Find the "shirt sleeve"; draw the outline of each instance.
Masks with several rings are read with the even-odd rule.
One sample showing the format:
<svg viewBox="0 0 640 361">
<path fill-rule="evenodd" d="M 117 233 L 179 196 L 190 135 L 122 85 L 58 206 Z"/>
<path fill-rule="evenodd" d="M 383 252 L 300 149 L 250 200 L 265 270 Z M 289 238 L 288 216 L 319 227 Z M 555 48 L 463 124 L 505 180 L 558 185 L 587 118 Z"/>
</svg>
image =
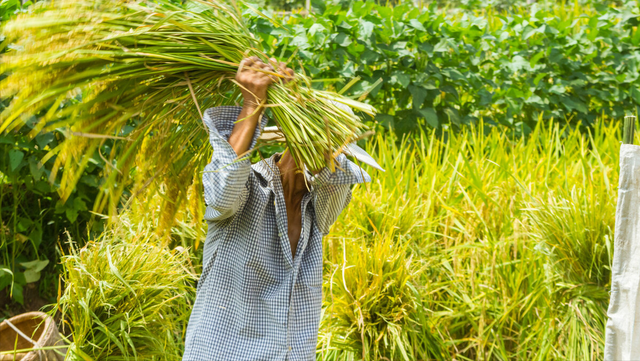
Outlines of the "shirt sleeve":
<svg viewBox="0 0 640 361">
<path fill-rule="evenodd" d="M 347 207 L 351 199 L 351 185 L 359 183 L 370 182 L 371 178 L 365 170 L 349 160 L 343 153 L 336 158 L 337 162 L 336 171 L 332 172 L 326 167 L 313 177 L 313 183 L 315 195 L 313 199 L 316 219 L 316 223 L 323 235 L 328 235 L 331 226 L 337 219 L 342 210 Z"/>
<path fill-rule="evenodd" d="M 231 217 L 243 206 L 248 194 L 247 184 L 251 170 L 251 164 L 248 154 L 239 160 L 228 140 L 242 108 L 233 106 L 222 106 L 206 110 L 203 119 L 209 130 L 209 138 L 213 151 L 212 160 L 205 168 L 203 174 L 204 197 L 206 205 L 206 209 L 204 219 L 208 221 L 217 221 Z M 256 129 L 250 145 L 250 149 L 254 148 L 262 129 L 266 125 L 267 118 L 263 116 L 259 125 Z"/>
</svg>

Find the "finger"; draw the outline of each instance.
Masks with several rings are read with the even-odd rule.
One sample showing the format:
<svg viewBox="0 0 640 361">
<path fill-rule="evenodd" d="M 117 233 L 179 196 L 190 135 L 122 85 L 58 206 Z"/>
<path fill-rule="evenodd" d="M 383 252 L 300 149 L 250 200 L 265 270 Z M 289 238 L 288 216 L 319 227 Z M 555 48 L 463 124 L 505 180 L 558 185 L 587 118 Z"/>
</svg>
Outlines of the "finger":
<svg viewBox="0 0 640 361">
<path fill-rule="evenodd" d="M 286 64 L 285 64 L 282 62 L 281 61 L 278 65 L 278 72 L 281 74 L 286 76 Z"/>
<path fill-rule="evenodd" d="M 272 81 L 273 79 L 273 75 L 267 73 L 261 72 L 256 72 L 258 73 L 257 78 L 260 81 Z M 264 69 L 263 67 L 263 70 L 268 71 L 268 69 Z"/>
<path fill-rule="evenodd" d="M 237 72 L 237 77 L 244 69 L 244 67 L 249 66 L 248 63 L 249 60 L 245 58 L 240 63 Z"/>
<path fill-rule="evenodd" d="M 294 73 L 293 69 L 286 67 L 284 69 L 279 72 L 285 76 L 284 81 L 286 84 L 294 79 Z"/>
</svg>

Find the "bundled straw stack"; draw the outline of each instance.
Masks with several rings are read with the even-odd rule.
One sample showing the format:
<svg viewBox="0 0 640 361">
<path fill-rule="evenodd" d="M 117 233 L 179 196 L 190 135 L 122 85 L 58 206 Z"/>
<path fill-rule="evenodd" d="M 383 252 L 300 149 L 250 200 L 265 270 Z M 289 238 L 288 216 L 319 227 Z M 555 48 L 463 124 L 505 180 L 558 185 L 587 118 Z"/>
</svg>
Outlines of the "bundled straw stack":
<svg viewBox="0 0 640 361">
<path fill-rule="evenodd" d="M 52 177 L 58 167 L 64 167 L 61 183 L 64 198 L 68 196 L 91 158 L 109 143 L 110 152 L 99 155 L 110 164 L 104 188 L 111 191 L 120 187 L 134 165 L 138 165 L 142 157 L 139 153 L 145 138 L 156 136 L 159 141 L 153 145 L 158 155 L 153 161 L 158 162 L 161 158 L 172 164 L 181 164 L 182 170 L 196 170 L 207 157 L 193 161 L 186 154 L 205 154 L 206 145 L 193 140 L 206 138 L 205 129 L 199 119 L 206 107 L 235 103 L 240 93 L 233 81 L 241 59 L 255 55 L 266 61 L 270 57 L 264 53 L 244 22 L 239 7 L 219 1 L 190 0 L 185 6 L 177 6 L 166 0 L 143 2 L 108 0 L 65 0 L 36 4 L 30 13 L 20 15 L 1 31 L 8 37 L 4 44 L 15 44 L 2 58 L 0 72 L 10 72 L 9 77 L 0 82 L 1 97 L 13 97 L 11 104 L 1 115 L 0 132 L 8 132 L 29 125 L 34 136 L 43 131 L 59 130 L 68 139 L 50 153 L 57 161 Z M 269 90 L 267 107 L 271 109 L 278 126 L 286 138 L 286 145 L 297 162 L 315 170 L 324 166 L 333 167 L 333 158 L 344 145 L 362 136 L 367 129 L 357 116 L 344 112 L 334 101 L 371 115 L 376 111 L 372 107 L 334 93 L 312 89 L 310 79 L 299 73 L 294 82 L 273 84 Z"/>
<path fill-rule="evenodd" d="M 171 251 L 155 245 L 158 241 L 150 230 L 134 235 L 117 231 L 106 232 L 95 242 L 90 242 L 80 250 L 72 249 L 71 254 L 64 256 L 62 260 L 65 289 L 58 302 L 64 326 L 71 332 L 73 342 L 70 346 L 67 360 L 180 360 L 183 348 L 183 339 L 195 295 L 195 275 L 188 269 L 190 265 L 187 252 Z"/>
</svg>

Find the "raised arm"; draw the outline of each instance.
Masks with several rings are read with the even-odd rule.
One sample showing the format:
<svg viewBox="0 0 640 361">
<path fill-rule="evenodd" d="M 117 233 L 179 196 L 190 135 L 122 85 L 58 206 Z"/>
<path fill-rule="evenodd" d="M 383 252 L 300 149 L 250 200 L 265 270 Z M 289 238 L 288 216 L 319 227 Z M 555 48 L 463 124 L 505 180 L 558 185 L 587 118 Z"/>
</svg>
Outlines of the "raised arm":
<svg viewBox="0 0 640 361">
<path fill-rule="evenodd" d="M 209 221 L 216 221 L 225 219 L 236 213 L 243 206 L 247 192 L 247 183 L 251 169 L 251 164 L 249 159 L 246 155 L 254 146 L 267 119 L 262 117 L 264 101 L 267 95 L 267 89 L 274 79 L 269 75 L 259 70 L 274 71 L 272 66 L 264 63 L 256 57 L 243 59 L 239 72 L 236 76 L 236 81 L 241 89 L 243 97 L 243 107 L 220 107 L 208 109 L 204 115 L 204 120 L 210 130 L 210 142 L 213 149 L 212 161 L 204 168 L 203 181 L 205 202 L 207 206 L 204 218 Z"/>
<path fill-rule="evenodd" d="M 243 98 L 243 106 L 232 132 L 228 140 L 229 143 L 237 155 L 241 156 L 249 150 L 257 126 L 259 122 L 260 116 L 263 111 L 263 101 L 266 100 L 268 87 L 274 80 L 271 75 L 253 69 L 260 69 L 266 71 L 273 72 L 274 70 L 272 66 L 263 62 L 254 56 L 243 60 L 240 64 L 240 70 L 236 76 L 236 81 L 240 88 Z"/>
</svg>

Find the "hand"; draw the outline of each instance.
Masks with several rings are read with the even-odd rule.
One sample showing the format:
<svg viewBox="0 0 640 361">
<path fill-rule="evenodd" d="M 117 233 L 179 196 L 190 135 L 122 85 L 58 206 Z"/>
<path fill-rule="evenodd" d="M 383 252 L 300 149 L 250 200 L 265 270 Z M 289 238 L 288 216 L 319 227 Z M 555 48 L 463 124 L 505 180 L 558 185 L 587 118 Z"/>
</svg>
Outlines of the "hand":
<svg viewBox="0 0 640 361">
<path fill-rule="evenodd" d="M 285 78 L 279 78 L 285 83 L 287 83 L 295 78 L 295 74 L 293 70 L 294 69 L 288 68 L 286 63 L 282 62 L 281 61 L 278 65 L 278 73 L 285 76 L 283 77 Z M 272 58 L 272 60 L 274 60 L 275 61 L 276 60 Z"/>
<path fill-rule="evenodd" d="M 256 55 L 249 58 L 243 59 L 240 65 L 238 73 L 236 75 L 236 81 L 240 86 L 244 101 L 245 106 L 258 107 L 265 98 L 266 100 L 268 88 L 278 77 L 268 73 L 275 73 L 272 63 L 278 67 L 278 73 L 285 75 L 284 82 L 290 81 L 294 77 L 294 73 L 291 68 L 287 68 L 286 64 L 282 62 L 278 63 L 275 59 L 271 58 L 269 64 L 263 63 Z"/>
</svg>

